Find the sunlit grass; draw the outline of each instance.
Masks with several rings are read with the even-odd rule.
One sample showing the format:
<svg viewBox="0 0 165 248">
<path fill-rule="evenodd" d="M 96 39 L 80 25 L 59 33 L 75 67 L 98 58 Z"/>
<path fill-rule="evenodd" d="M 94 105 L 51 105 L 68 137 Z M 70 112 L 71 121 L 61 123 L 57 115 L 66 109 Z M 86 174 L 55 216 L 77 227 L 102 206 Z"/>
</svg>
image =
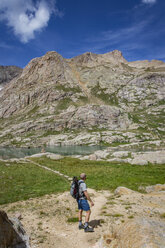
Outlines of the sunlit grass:
<svg viewBox="0 0 165 248">
<path fill-rule="evenodd" d="M 45 157 L 40 158 L 32 158 L 36 161 L 41 164 L 51 168 L 59 171 L 71 177 L 80 175 L 80 173 L 85 172 L 87 176 L 87 181 L 88 186 L 97 190 L 113 190 L 120 186 L 124 186 L 129 188 L 133 190 L 138 190 L 139 186 L 143 186 L 152 185 L 160 183 L 160 184 L 164 184 L 165 178 L 165 165 L 145 165 L 147 166 L 132 165 L 124 163 L 112 163 L 104 161 L 99 161 L 81 160 L 73 158 L 66 158 L 59 160 L 52 160 Z"/>
<path fill-rule="evenodd" d="M 32 164 L 10 163 L 10 166 L 6 166 L 5 163 L 0 162 L 0 204 L 3 204 L 31 198 L 57 192 L 62 192 L 68 189 L 69 185 L 68 181 L 63 178 L 43 169 L 33 165 Z"/>
<path fill-rule="evenodd" d="M 156 183 L 164 184 L 165 178 L 165 165 L 151 165 L 143 166 L 118 163 L 112 163 L 104 161 L 97 161 L 81 160 L 67 157 L 60 160 L 52 160 L 45 157 L 40 158 L 31 158 L 33 161 L 59 171 L 71 177 L 75 176 L 79 177 L 80 173 L 85 172 L 87 176 L 87 186 L 96 190 L 113 190 L 120 186 L 124 186 L 134 190 L 138 190 L 139 186 L 143 186 L 158 184 Z M 39 167 L 30 162 L 26 164 L 13 162 L 6 165 L 6 162 L 0 162 L 0 204 L 6 204 L 4 203 L 14 202 L 53 193 L 63 192 L 70 189 L 70 185 L 68 181 L 62 177 Z M 114 204 L 113 199 L 109 199 L 109 204 Z"/>
</svg>

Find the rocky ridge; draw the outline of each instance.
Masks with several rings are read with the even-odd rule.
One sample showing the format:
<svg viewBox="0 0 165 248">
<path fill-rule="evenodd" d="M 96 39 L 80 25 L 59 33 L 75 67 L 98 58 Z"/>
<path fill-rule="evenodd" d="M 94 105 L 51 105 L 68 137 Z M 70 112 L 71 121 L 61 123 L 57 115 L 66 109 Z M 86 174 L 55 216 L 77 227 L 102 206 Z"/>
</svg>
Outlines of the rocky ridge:
<svg viewBox="0 0 165 248">
<path fill-rule="evenodd" d="M 1 145 L 33 146 L 42 145 L 63 145 L 86 144 L 90 145 L 97 144 L 116 144 L 151 141 L 158 140 L 162 142 L 165 129 L 163 116 L 164 112 L 165 86 L 165 63 L 158 61 L 147 61 L 127 62 L 123 57 L 121 52 L 116 50 L 105 54 L 100 54 L 86 53 L 71 59 L 65 59 L 59 54 L 55 52 L 49 52 L 42 57 L 33 59 L 24 69 L 21 75 L 11 81 L 0 93 L 0 137 Z"/>
</svg>

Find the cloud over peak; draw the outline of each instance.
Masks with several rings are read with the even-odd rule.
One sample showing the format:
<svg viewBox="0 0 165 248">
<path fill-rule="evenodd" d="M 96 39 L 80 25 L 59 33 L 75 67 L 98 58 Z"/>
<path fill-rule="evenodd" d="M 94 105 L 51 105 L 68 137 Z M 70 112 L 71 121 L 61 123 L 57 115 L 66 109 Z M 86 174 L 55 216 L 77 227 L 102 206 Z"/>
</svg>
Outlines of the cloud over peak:
<svg viewBox="0 0 165 248">
<path fill-rule="evenodd" d="M 52 1 L 40 0 L 36 2 L 37 1 L 29 0 L 1 0 L 0 3 L 0 20 L 2 21 L 6 21 L 8 26 L 12 28 L 14 32 L 15 35 L 18 36 L 23 43 L 27 43 L 27 42 L 35 37 L 35 33 L 36 31 L 40 31 L 45 27 L 47 26 L 51 15 L 54 12 L 57 16 L 58 12 L 55 7 L 55 5 Z"/>
<path fill-rule="evenodd" d="M 148 4 L 152 4 L 156 3 L 157 0 L 142 0 L 143 3 Z"/>
</svg>

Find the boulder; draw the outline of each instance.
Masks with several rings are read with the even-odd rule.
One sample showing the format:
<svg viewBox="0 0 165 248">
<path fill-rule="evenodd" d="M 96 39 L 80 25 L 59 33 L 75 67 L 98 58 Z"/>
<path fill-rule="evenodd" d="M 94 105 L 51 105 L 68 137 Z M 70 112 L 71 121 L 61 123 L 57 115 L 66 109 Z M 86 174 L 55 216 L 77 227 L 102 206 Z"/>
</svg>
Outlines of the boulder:
<svg viewBox="0 0 165 248">
<path fill-rule="evenodd" d="M 5 247 L 12 248 L 30 248 L 29 242 L 29 238 L 24 229 L 23 228 L 22 224 L 20 222 L 17 218 L 9 219 L 6 213 L 5 212 L 0 210 L 0 248 L 7 248 Z"/>
<path fill-rule="evenodd" d="M 164 248 L 165 246 L 165 226 L 163 221 L 157 220 L 152 220 L 148 218 L 147 218 L 138 217 L 133 220 L 130 220 L 125 223 L 113 228 L 113 232 L 108 234 L 103 235 L 103 237 L 98 241 L 94 247 L 95 248 Z"/>
<path fill-rule="evenodd" d="M 165 191 L 165 184 L 155 184 L 157 185 L 147 186 L 145 189 L 145 191 L 148 193 L 161 191 Z"/>
<path fill-rule="evenodd" d="M 110 153 L 105 150 L 99 150 L 94 153 L 98 159 L 106 159 L 106 158 L 109 154 Z"/>
<path fill-rule="evenodd" d="M 128 161 L 128 159 L 114 158 L 110 159 L 107 159 L 107 161 L 112 162 L 127 163 Z"/>
<path fill-rule="evenodd" d="M 113 156 L 118 158 L 127 157 L 129 153 L 128 151 L 119 151 L 115 152 L 112 154 Z"/>
<path fill-rule="evenodd" d="M 48 154 L 47 157 L 53 160 L 59 160 L 63 158 L 64 157 L 59 154 Z"/>
<path fill-rule="evenodd" d="M 134 193 L 134 191 L 132 191 L 132 190 L 125 187 L 117 187 L 115 191 L 114 192 L 115 195 L 128 195 Z"/>
<path fill-rule="evenodd" d="M 93 154 L 89 155 L 89 160 L 97 160 L 97 155 L 96 154 Z"/>
<path fill-rule="evenodd" d="M 160 164 L 164 164 L 165 162 L 165 151 L 163 150 L 161 151 L 157 151 L 145 152 L 141 153 L 141 152 L 136 153 L 132 153 L 132 155 L 134 158 L 132 162 L 132 164 L 139 164 L 144 165 L 148 163 L 149 162 L 155 164 L 155 163 Z"/>
<path fill-rule="evenodd" d="M 141 218 L 137 218 L 131 221 L 129 221 L 120 227 L 117 232 L 118 240 L 118 247 L 121 248 L 129 248 L 127 247 L 136 248 L 161 248 L 165 247 L 165 234 L 164 236 L 165 230 L 165 225 L 163 221 L 157 220 L 152 220 L 148 218 Z"/>
<path fill-rule="evenodd" d="M 138 158 L 137 156 L 136 158 L 131 160 L 130 163 L 133 165 L 148 165 L 148 161 L 144 159 L 139 158 L 141 157 Z"/>
</svg>

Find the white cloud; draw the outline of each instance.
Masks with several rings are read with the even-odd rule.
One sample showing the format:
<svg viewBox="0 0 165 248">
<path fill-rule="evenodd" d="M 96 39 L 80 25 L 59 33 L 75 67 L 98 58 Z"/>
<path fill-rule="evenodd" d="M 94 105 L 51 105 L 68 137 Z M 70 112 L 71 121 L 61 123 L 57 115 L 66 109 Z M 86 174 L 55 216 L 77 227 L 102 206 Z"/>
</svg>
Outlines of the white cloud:
<svg viewBox="0 0 165 248">
<path fill-rule="evenodd" d="M 157 0 L 142 0 L 143 3 L 147 4 L 151 4 L 156 3 Z"/>
<path fill-rule="evenodd" d="M 15 35 L 18 36 L 23 43 L 26 43 L 31 39 L 35 38 L 35 33 L 36 31 L 40 31 L 45 27 L 47 26 L 51 15 L 53 12 L 57 15 L 58 15 L 58 11 L 55 7 L 52 0 L 40 0 L 35 3 L 31 0 L 0 0 L 0 20 L 2 21 L 6 21 L 8 26 L 12 28 L 14 32 Z"/>
</svg>

